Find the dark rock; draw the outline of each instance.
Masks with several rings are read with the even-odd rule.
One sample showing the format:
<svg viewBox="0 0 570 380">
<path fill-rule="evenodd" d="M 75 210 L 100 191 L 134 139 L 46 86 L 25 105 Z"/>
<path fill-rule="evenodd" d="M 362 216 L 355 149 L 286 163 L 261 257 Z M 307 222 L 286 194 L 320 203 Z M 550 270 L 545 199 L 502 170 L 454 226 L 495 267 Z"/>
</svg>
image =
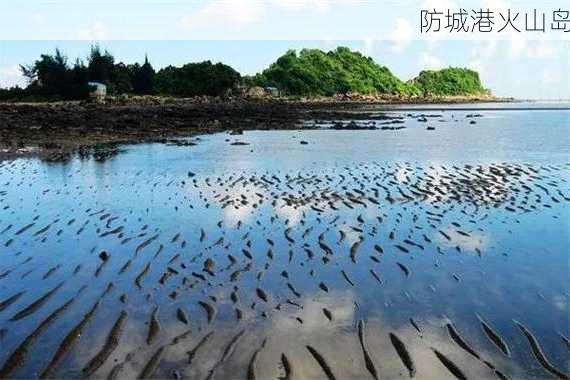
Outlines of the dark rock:
<svg viewBox="0 0 570 380">
<path fill-rule="evenodd" d="M 107 261 L 110 257 L 110 255 L 105 251 L 101 251 L 99 254 L 99 258 L 103 261 Z"/>
</svg>

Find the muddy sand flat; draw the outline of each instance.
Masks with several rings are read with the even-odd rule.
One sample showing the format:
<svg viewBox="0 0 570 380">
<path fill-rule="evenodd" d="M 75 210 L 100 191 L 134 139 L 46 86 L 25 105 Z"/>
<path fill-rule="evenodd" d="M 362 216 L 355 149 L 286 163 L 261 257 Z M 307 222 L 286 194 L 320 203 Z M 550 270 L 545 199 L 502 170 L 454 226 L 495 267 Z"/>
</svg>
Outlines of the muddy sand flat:
<svg viewBox="0 0 570 380">
<path fill-rule="evenodd" d="M 69 151 L 62 159 L 22 158 L 0 162 L 0 378 L 72 377 L 117 378 L 297 379 L 304 378 L 443 379 L 568 378 L 568 320 L 569 142 L 566 110 L 499 112 L 490 110 L 365 111 L 354 117 L 301 117 L 290 129 L 249 131 L 245 121 L 241 135 L 224 132 L 136 145 L 122 144 L 81 153 Z"/>
</svg>

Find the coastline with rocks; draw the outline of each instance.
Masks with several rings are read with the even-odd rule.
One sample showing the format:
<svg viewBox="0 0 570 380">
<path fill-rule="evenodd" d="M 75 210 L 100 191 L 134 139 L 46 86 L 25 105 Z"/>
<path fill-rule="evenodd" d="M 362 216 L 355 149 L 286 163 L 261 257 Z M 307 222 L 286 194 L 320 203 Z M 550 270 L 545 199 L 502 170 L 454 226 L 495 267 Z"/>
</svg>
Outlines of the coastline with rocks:
<svg viewBox="0 0 570 380">
<path fill-rule="evenodd" d="M 301 128 L 304 120 L 353 120 L 369 118 L 371 109 L 380 107 L 387 112 L 403 105 L 461 104 L 476 103 L 496 103 L 515 102 L 513 98 L 500 98 L 489 96 L 429 97 L 372 96 L 349 94 L 344 96 L 303 98 L 281 97 L 231 97 L 227 98 L 199 97 L 185 99 L 154 96 L 136 96 L 108 97 L 104 103 L 74 101 L 47 103 L 0 103 L 0 158 L 7 159 L 28 156 L 36 156 L 47 159 L 61 158 L 73 153 L 123 144 L 147 142 L 165 142 L 169 139 L 194 136 L 225 131 L 262 130 L 280 130 Z"/>
</svg>

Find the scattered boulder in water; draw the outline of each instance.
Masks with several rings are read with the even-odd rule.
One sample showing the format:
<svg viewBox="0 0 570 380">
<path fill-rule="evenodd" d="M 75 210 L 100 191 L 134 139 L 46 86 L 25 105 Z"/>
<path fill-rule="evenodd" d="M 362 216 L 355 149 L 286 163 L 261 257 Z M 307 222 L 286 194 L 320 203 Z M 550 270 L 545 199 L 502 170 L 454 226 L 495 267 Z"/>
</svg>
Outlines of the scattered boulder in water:
<svg viewBox="0 0 570 380">
<path fill-rule="evenodd" d="M 384 130 L 397 130 L 406 129 L 406 127 L 404 126 L 383 126 L 379 129 Z"/>
<path fill-rule="evenodd" d="M 343 123 L 338 121 L 336 121 L 332 124 L 331 129 L 338 130 L 373 130 L 378 129 L 374 121 L 363 122 L 357 123 L 357 122 L 353 120 L 347 123 Z"/>
<path fill-rule="evenodd" d="M 174 139 L 172 140 L 167 140 L 167 145 L 176 146 L 181 146 L 179 147 L 188 146 L 193 146 L 197 145 L 197 143 L 193 141 L 188 140 Z"/>
<path fill-rule="evenodd" d="M 107 261 L 110 257 L 110 255 L 105 251 L 101 251 L 99 254 L 99 258 L 103 261 Z"/>
</svg>

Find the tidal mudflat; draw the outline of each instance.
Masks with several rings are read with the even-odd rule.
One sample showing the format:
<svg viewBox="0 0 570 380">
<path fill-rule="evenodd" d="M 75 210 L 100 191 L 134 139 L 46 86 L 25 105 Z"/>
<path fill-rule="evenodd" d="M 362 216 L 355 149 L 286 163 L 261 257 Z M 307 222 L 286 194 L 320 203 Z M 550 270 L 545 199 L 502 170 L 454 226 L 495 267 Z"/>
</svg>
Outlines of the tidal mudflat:
<svg viewBox="0 0 570 380">
<path fill-rule="evenodd" d="M 220 133 L 162 144 L 127 145 L 100 159 L 75 157 L 65 162 L 50 163 L 31 158 L 0 162 L 0 378 L 71 377 L 120 378 L 298 379 L 401 378 L 569 378 L 569 290 L 570 112 L 566 109 L 534 110 L 436 109 L 431 110 L 378 111 L 379 118 L 349 122 L 306 120 L 299 130 L 246 131 L 241 134 Z"/>
</svg>

